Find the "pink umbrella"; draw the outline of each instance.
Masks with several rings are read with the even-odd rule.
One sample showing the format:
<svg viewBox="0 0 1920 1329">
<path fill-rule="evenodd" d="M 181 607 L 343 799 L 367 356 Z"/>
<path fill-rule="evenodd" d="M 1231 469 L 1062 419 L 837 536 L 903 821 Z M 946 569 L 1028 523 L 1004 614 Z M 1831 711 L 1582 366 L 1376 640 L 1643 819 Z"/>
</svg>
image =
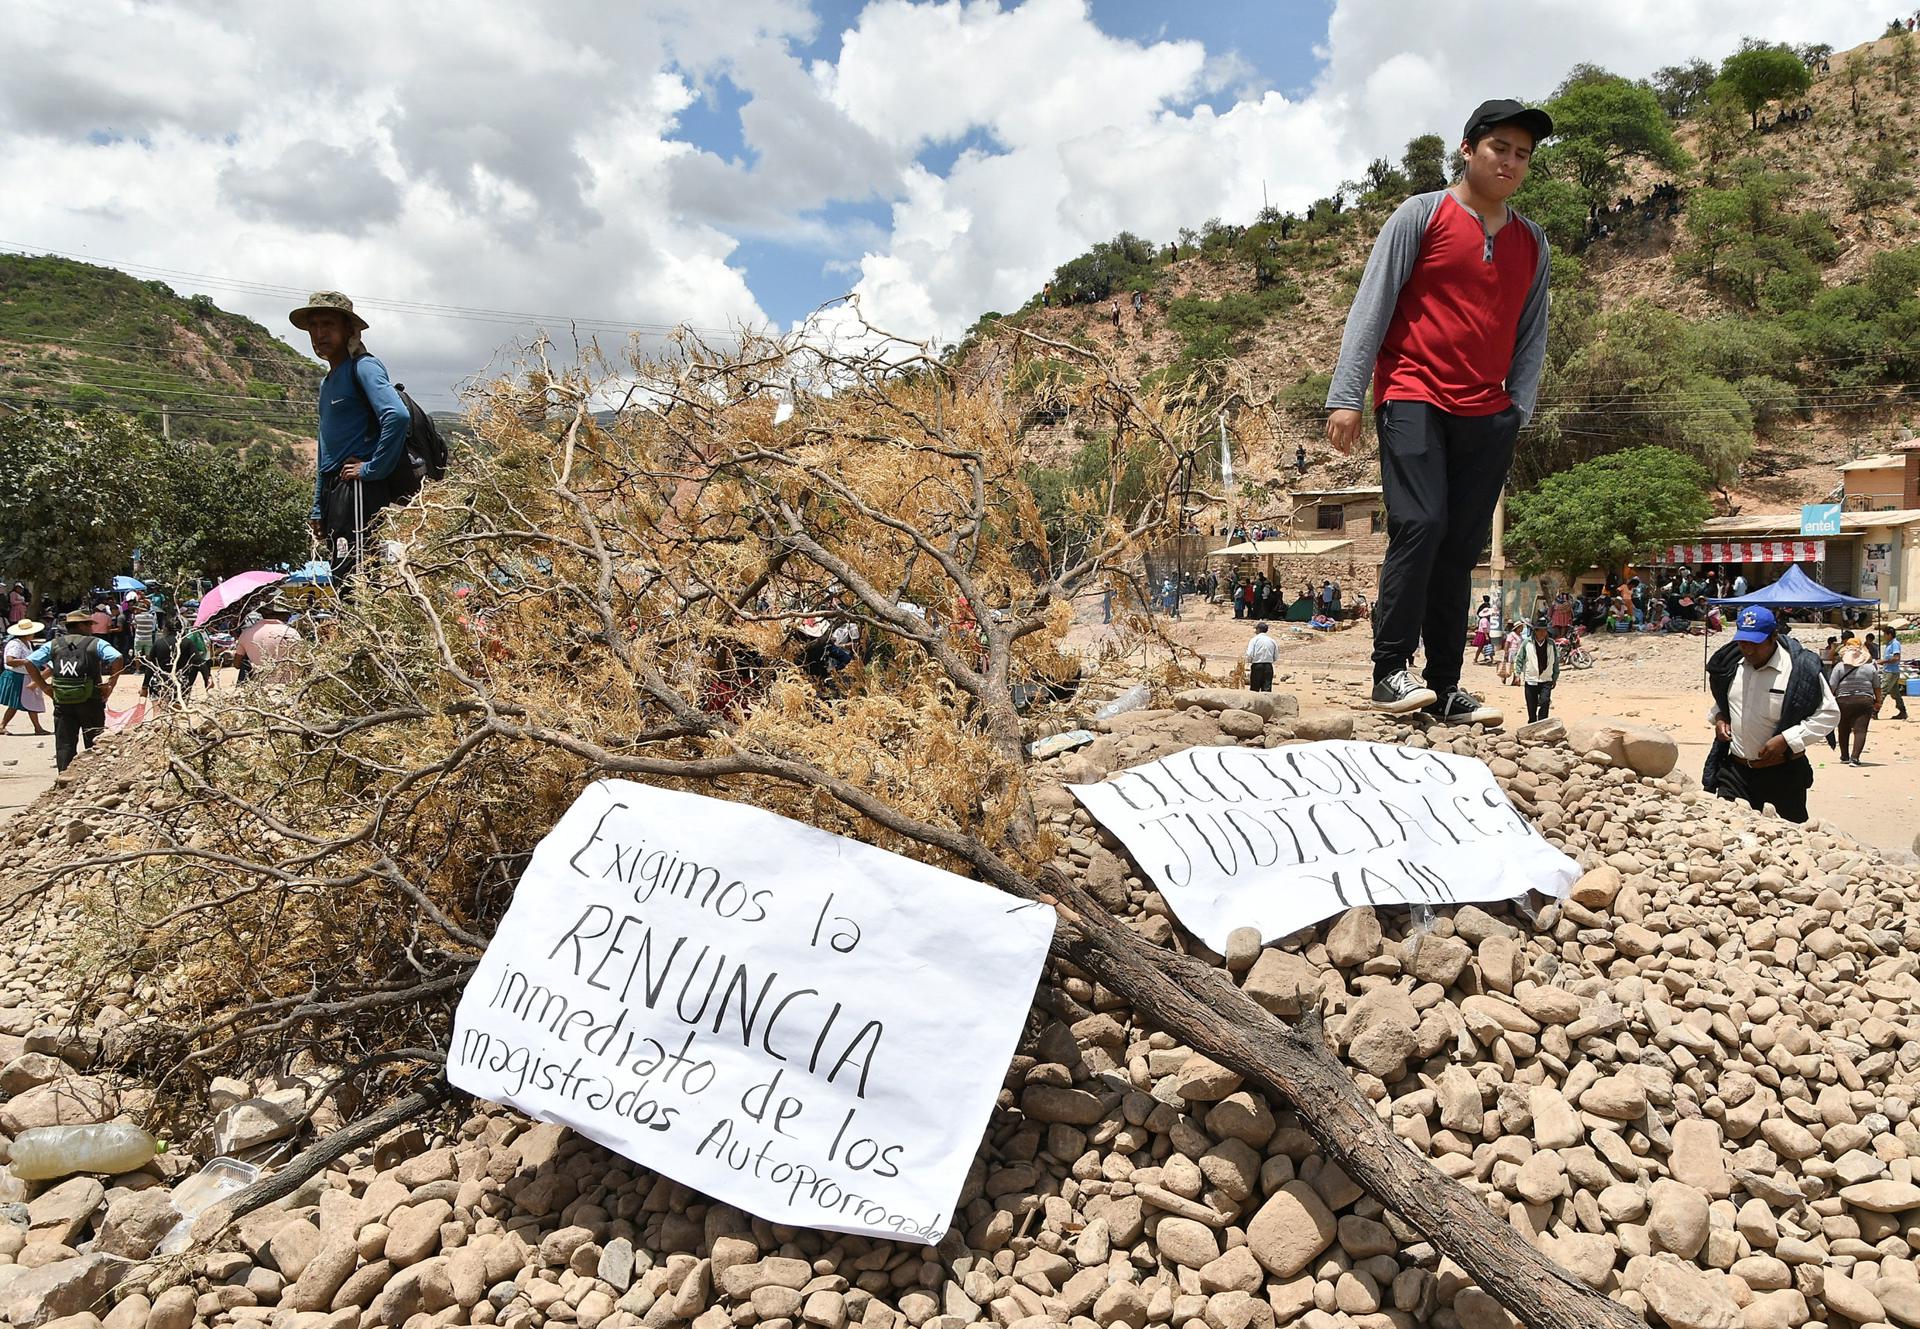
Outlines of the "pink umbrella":
<svg viewBox="0 0 1920 1329">
<path fill-rule="evenodd" d="M 216 586 L 203 597 L 195 616 L 195 627 L 202 626 L 213 617 L 255 591 L 283 580 L 286 573 L 263 571 L 250 571 L 231 577 Z"/>
</svg>

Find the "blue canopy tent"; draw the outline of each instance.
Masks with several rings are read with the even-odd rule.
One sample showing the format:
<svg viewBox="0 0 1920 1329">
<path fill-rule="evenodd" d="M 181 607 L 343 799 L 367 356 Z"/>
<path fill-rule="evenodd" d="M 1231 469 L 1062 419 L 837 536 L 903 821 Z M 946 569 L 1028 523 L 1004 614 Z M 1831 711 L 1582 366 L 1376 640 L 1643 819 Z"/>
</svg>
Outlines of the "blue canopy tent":
<svg viewBox="0 0 1920 1329">
<path fill-rule="evenodd" d="M 1818 584 L 1796 565 L 1789 565 L 1781 577 L 1771 584 L 1741 597 L 1717 598 L 1710 601 L 1714 605 L 1739 607 L 1753 605 L 1765 607 L 1773 610 L 1855 608 L 1879 605 L 1879 599 L 1845 595 Z M 1707 659 L 1706 639 L 1703 639 L 1703 660 Z"/>
<path fill-rule="evenodd" d="M 1737 606 L 1756 605 L 1772 608 L 1824 609 L 1872 606 L 1880 603 L 1878 599 L 1851 596 L 1836 592 L 1815 582 L 1798 565 L 1789 565 L 1781 577 L 1773 583 L 1743 596 L 1712 599 L 1712 604 Z"/>
</svg>

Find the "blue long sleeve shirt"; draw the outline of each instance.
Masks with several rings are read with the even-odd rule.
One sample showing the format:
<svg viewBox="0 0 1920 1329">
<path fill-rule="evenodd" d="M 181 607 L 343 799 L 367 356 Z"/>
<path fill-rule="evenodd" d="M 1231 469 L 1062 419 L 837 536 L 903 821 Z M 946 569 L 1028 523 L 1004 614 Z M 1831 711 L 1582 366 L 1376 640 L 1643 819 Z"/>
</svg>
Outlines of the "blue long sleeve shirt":
<svg viewBox="0 0 1920 1329">
<path fill-rule="evenodd" d="M 391 381 L 386 367 L 375 355 L 359 355 L 329 372 L 321 384 L 318 402 L 319 424 L 315 492 L 311 518 L 321 519 L 325 477 L 335 474 L 348 460 L 360 459 L 365 464 L 362 474 L 369 480 L 385 479 L 402 460 L 412 417 Z M 359 390 L 349 375 L 358 377 Z"/>
</svg>

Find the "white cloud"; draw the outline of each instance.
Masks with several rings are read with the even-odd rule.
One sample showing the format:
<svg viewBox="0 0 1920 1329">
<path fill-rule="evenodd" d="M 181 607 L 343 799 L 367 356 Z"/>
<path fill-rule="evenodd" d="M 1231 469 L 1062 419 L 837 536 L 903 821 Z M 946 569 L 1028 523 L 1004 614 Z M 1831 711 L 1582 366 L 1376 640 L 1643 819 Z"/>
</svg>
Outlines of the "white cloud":
<svg viewBox="0 0 1920 1329">
<path fill-rule="evenodd" d="M 891 243 L 864 258 L 858 291 L 868 316 L 882 325 L 952 338 L 985 309 L 1013 307 L 1037 290 L 1056 264 L 1125 228 L 1161 241 L 1212 216 L 1246 221 L 1266 197 L 1280 207 L 1300 209 L 1381 154 L 1397 159 L 1409 137 L 1428 131 L 1453 139 L 1474 105 L 1490 96 L 1544 98 L 1572 64 L 1586 60 L 1633 77 L 1696 55 L 1717 61 L 1747 32 L 1773 40 L 1852 44 L 1876 35 L 1885 20 L 1858 0 L 1618 0 L 1545 0 L 1505 16 L 1475 0 L 1337 0 L 1320 53 L 1325 67 L 1305 98 L 1246 93 L 1220 112 L 1182 102 L 1220 80 L 1189 42 L 1139 46 L 1102 36 L 1077 0 L 1035 0 L 1009 14 L 990 4 L 911 5 L 885 0 L 868 7 L 835 68 L 818 75 L 855 118 L 903 141 L 933 141 L 986 127 L 1006 149 L 991 156 L 963 155 L 944 179 L 910 174 L 894 210 Z M 1249 21 L 1268 21 L 1265 7 L 1253 7 Z"/>
<path fill-rule="evenodd" d="M 1017 305 L 1063 260 L 1123 228 L 1160 240 L 1212 216 L 1244 221 L 1267 199 L 1297 209 L 1421 131 L 1453 134 L 1474 102 L 1493 95 L 1543 96 L 1576 60 L 1636 75 L 1695 54 L 1717 59 L 1744 34 L 1846 45 L 1876 34 L 1882 20 L 1857 0 L 1542 0 L 1503 24 L 1470 0 L 1338 0 L 1318 48 L 1325 66 L 1310 91 L 1293 99 L 1263 88 L 1240 55 L 1189 40 L 1126 40 L 1103 33 L 1085 0 L 870 2 L 826 62 L 802 56 L 819 22 L 803 0 L 548 0 L 422 0 L 404 5 L 232 6 L 223 0 L 117 1 L 76 6 L 57 0 L 13 0 L 0 64 L 0 239 L 297 289 L 334 287 L 393 300 L 717 328 L 765 317 L 736 254 L 746 238 L 817 248 L 829 271 L 854 271 L 865 315 L 894 333 L 952 338 L 984 309 Z M 378 310 L 373 342 L 412 383 L 440 389 L 488 365 L 512 324 Z M 744 95 L 738 154 L 685 143 L 679 119 L 722 76 Z M 176 278 L 284 330 L 284 297 Z M 847 210 L 878 199 L 892 208 L 881 234 Z M 1248 23 L 1272 23 L 1272 6 L 1248 2 Z"/>
</svg>

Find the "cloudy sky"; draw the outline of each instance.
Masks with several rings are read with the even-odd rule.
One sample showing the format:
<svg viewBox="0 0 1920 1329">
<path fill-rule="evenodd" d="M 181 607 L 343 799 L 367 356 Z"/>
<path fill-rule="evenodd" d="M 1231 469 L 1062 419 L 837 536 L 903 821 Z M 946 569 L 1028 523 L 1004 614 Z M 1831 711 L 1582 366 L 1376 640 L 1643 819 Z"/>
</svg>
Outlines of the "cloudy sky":
<svg viewBox="0 0 1920 1329">
<path fill-rule="evenodd" d="M 335 286 L 366 305 L 373 345 L 431 406 L 450 405 L 458 381 L 502 362 L 536 325 L 570 345 L 570 323 L 607 341 L 681 322 L 721 331 L 743 321 L 786 328 L 823 302 L 854 291 L 875 324 L 914 337 L 953 338 L 984 309 L 1017 307 L 1058 263 L 1123 228 L 1161 239 L 1211 216 L 1246 221 L 1263 199 L 1299 208 L 1422 131 L 1456 135 L 1470 106 L 1487 96 L 1543 97 L 1576 60 L 1637 76 L 1692 55 L 1718 60 L 1744 35 L 1847 46 L 1877 35 L 1887 7 L 1858 0 L 1550 0 L 1500 8 L 1475 0 L 956 0 L 409 0 L 404 4 L 240 5 L 221 0 L 9 0 L 0 54 L 0 248 L 66 252 L 168 281 L 285 330 L 286 292 Z"/>
</svg>

